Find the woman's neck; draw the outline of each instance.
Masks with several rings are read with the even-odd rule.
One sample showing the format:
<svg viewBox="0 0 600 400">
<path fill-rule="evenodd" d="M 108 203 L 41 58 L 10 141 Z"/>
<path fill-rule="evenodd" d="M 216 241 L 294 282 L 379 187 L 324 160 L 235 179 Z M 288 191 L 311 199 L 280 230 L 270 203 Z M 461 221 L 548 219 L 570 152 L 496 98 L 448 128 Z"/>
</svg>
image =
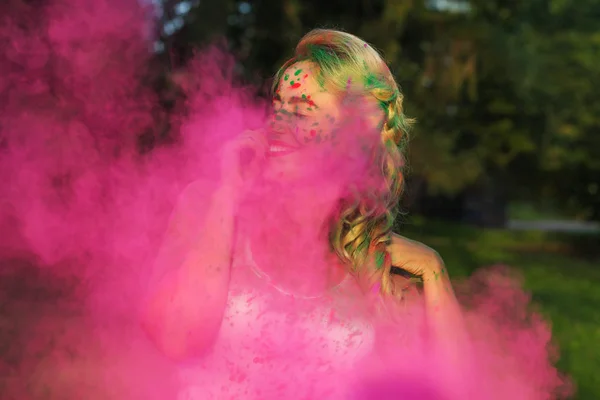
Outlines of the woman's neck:
<svg viewBox="0 0 600 400">
<path fill-rule="evenodd" d="M 245 218 L 248 228 L 247 230 L 256 262 L 272 279 L 283 287 L 293 288 L 304 294 L 322 291 L 338 284 L 347 273 L 337 256 L 331 252 L 328 240 L 328 224 L 331 213 L 337 202 L 337 192 L 330 188 L 300 187 L 293 190 L 279 191 L 280 195 L 266 191 L 262 199 L 255 197 L 247 211 Z"/>
</svg>

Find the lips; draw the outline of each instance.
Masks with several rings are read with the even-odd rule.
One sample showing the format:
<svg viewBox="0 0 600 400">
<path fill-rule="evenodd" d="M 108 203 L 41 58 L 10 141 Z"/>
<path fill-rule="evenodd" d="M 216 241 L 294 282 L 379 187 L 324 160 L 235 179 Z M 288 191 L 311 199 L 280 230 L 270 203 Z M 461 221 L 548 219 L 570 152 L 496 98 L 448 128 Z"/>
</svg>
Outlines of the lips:
<svg viewBox="0 0 600 400">
<path fill-rule="evenodd" d="M 274 157 L 286 155 L 291 153 L 297 151 L 299 147 L 297 145 L 293 145 L 279 140 L 269 140 L 268 142 L 269 146 L 267 152 L 267 156 Z"/>
</svg>

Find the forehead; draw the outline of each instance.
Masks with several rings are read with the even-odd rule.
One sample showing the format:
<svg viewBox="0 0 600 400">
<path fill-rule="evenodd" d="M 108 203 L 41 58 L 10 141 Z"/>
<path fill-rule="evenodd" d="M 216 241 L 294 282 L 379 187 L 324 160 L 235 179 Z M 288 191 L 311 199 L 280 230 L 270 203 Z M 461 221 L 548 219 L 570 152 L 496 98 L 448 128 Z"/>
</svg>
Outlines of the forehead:
<svg viewBox="0 0 600 400">
<path fill-rule="evenodd" d="M 278 87 L 278 92 L 282 97 L 288 95 L 290 96 L 309 93 L 314 94 L 321 92 L 326 92 L 325 88 L 319 84 L 317 77 L 318 75 L 318 69 L 316 65 L 309 61 L 302 61 L 295 63 L 286 69 L 280 79 Z"/>
</svg>

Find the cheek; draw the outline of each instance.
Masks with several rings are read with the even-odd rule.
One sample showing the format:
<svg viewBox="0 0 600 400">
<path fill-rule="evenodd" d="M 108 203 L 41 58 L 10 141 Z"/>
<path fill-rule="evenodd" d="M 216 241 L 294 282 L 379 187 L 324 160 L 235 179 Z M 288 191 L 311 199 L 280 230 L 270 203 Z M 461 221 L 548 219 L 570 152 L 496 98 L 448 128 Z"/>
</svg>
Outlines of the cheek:
<svg viewBox="0 0 600 400">
<path fill-rule="evenodd" d="M 314 118 L 304 121 L 300 121 L 296 126 L 297 130 L 296 134 L 301 143 L 320 143 L 332 139 L 332 134 L 336 127 L 336 120 L 328 115 Z"/>
<path fill-rule="evenodd" d="M 324 134 L 323 129 L 319 122 L 309 121 L 300 121 L 296 126 L 296 136 L 300 143 L 310 143 L 318 138 Z"/>
</svg>

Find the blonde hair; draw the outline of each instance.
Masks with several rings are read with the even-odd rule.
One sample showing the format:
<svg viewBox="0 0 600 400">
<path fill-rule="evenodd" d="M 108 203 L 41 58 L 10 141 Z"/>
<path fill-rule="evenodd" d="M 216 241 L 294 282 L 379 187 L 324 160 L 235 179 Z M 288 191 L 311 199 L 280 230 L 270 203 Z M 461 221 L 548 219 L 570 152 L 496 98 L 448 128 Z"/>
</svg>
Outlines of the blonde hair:
<svg viewBox="0 0 600 400">
<path fill-rule="evenodd" d="M 404 163 L 402 151 L 407 140 L 407 132 L 411 122 L 403 113 L 403 97 L 393 76 L 380 54 L 367 43 L 354 35 L 334 30 L 316 29 L 305 35 L 297 45 L 293 58 L 287 61 L 276 74 L 273 88 L 275 92 L 284 73 L 292 65 L 301 61 L 310 61 L 317 66 L 319 83 L 337 93 L 343 93 L 348 88 L 348 82 L 362 82 L 360 94 L 377 100 L 383 111 L 384 120 L 381 126 L 380 145 L 373 154 L 374 160 L 384 179 L 383 188 L 373 195 L 372 190 L 362 192 L 355 198 L 343 199 L 331 225 L 329 233 L 330 246 L 356 277 L 364 280 L 371 285 L 379 280 L 380 290 L 383 294 L 396 294 L 391 274 L 391 258 L 386 249 L 389 242 L 394 221 L 398 212 L 398 205 L 404 183 L 402 171 Z"/>
</svg>

